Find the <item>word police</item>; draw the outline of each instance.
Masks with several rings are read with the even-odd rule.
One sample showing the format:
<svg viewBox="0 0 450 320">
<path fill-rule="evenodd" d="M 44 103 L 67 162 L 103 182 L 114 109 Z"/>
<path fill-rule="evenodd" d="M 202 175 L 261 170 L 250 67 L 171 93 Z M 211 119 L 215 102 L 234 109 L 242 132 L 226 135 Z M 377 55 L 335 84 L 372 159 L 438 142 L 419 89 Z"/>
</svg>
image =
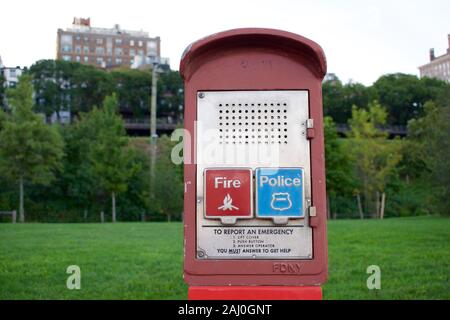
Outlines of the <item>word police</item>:
<svg viewBox="0 0 450 320">
<path fill-rule="evenodd" d="M 286 178 L 283 176 L 279 176 L 271 178 L 268 177 L 270 176 L 263 175 L 261 177 L 260 175 L 259 183 L 260 187 L 262 187 L 266 184 L 267 184 L 272 187 L 292 187 L 290 186 L 299 187 L 301 184 L 301 179 L 299 178 Z"/>
</svg>

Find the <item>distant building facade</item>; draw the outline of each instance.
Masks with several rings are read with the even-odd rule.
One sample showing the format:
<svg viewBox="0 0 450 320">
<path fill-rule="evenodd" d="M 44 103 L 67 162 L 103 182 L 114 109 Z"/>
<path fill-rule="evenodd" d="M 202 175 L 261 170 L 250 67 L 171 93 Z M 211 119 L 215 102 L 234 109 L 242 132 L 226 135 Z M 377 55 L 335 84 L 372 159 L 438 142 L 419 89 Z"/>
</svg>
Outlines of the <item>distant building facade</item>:
<svg viewBox="0 0 450 320">
<path fill-rule="evenodd" d="M 4 79 L 4 87 L 7 88 L 11 88 L 16 86 L 19 80 L 20 75 L 21 76 L 25 69 L 18 67 L 20 66 L 14 67 L 6 67 L 2 66 L 1 68 L 0 66 L 0 74 L 3 75 Z"/>
<path fill-rule="evenodd" d="M 91 27 L 90 19 L 74 18 L 72 27 L 65 30 L 58 29 L 57 36 L 57 59 L 82 63 L 92 65 L 103 68 L 124 67 L 129 68 L 133 67 L 137 68 L 143 66 L 151 64 L 154 60 L 158 61 L 160 58 L 160 37 L 149 37 L 149 33 L 142 31 L 122 30 L 118 24 L 111 28 L 97 28 Z"/>
<path fill-rule="evenodd" d="M 3 88 L 5 89 L 10 88 L 14 88 L 17 84 L 19 80 L 19 78 L 26 69 L 18 67 L 5 67 L 2 62 L 0 57 L 0 75 L 3 79 Z M 8 103 L 5 93 L 4 95 L 5 90 L 3 90 L 3 93 L 0 97 L 0 107 L 8 108 Z"/>
<path fill-rule="evenodd" d="M 419 67 L 421 77 L 427 77 L 439 79 L 450 83 L 450 33 L 448 36 L 448 46 L 447 53 L 443 55 L 436 57 L 435 54 L 434 49 L 430 49 L 430 62 L 427 64 Z"/>
</svg>

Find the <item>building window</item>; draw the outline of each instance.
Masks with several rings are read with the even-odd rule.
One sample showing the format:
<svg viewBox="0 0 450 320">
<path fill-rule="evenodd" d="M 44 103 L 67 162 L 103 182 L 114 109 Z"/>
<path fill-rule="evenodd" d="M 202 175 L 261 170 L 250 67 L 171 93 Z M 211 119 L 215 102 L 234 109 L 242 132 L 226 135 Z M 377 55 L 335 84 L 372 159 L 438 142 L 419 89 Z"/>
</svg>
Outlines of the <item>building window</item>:
<svg viewBox="0 0 450 320">
<path fill-rule="evenodd" d="M 135 56 L 135 49 L 130 49 L 130 56 Z"/>
<path fill-rule="evenodd" d="M 80 56 L 76 56 L 76 61 L 79 62 L 80 62 L 81 58 L 80 60 Z"/>
<path fill-rule="evenodd" d="M 88 58 L 89 60 L 88 56 L 84 56 L 84 62 L 87 63 L 88 63 Z"/>
<path fill-rule="evenodd" d="M 96 61 L 98 65 L 102 65 L 103 63 L 103 58 L 99 57 L 98 57 Z"/>
<path fill-rule="evenodd" d="M 88 42 L 89 40 L 89 39 L 86 35 L 84 38 L 84 42 Z"/>
<path fill-rule="evenodd" d="M 88 46 L 84 46 L 83 49 L 84 54 L 89 54 L 89 47 Z"/>
<path fill-rule="evenodd" d="M 122 45 L 122 39 L 118 38 L 115 39 L 115 44 L 118 45 Z"/>
<path fill-rule="evenodd" d="M 10 69 L 9 72 L 9 77 L 16 77 L 16 70 L 14 69 Z"/>
<path fill-rule="evenodd" d="M 138 55 L 141 56 L 145 55 L 144 54 L 144 51 L 141 49 L 138 50 Z"/>
<path fill-rule="evenodd" d="M 62 57 L 64 61 L 71 61 L 71 56 L 67 55 L 63 55 L 63 57 Z"/>
<path fill-rule="evenodd" d="M 121 56 L 122 54 L 122 48 L 115 48 L 115 55 L 117 56 Z"/>
<path fill-rule="evenodd" d="M 116 58 L 115 61 L 116 64 L 118 65 L 122 64 L 122 59 L 120 58 Z"/>
<path fill-rule="evenodd" d="M 103 39 L 102 38 L 98 38 L 97 37 L 96 42 L 98 45 L 102 45 L 103 43 Z"/>
<path fill-rule="evenodd" d="M 61 49 L 62 52 L 71 52 L 72 50 L 72 35 L 61 35 L 60 41 Z"/>
<path fill-rule="evenodd" d="M 155 41 L 148 41 L 147 43 L 148 49 L 156 49 L 157 47 L 157 45 Z"/>
<path fill-rule="evenodd" d="M 130 60 L 130 65 L 133 65 L 134 64 L 134 60 L 132 57 Z"/>
<path fill-rule="evenodd" d="M 150 41 L 148 42 L 147 43 L 147 52 L 148 54 L 157 55 L 157 45 L 156 41 Z"/>
<path fill-rule="evenodd" d="M 76 37 L 76 41 L 80 41 L 81 38 L 80 35 L 77 35 Z"/>
<path fill-rule="evenodd" d="M 130 46 L 134 46 L 135 45 L 134 40 L 130 40 Z"/>
<path fill-rule="evenodd" d="M 72 35 L 69 35 L 65 34 L 67 35 L 61 35 L 61 44 L 67 44 L 72 45 Z"/>
<path fill-rule="evenodd" d="M 81 47 L 80 46 L 76 46 L 75 49 L 76 54 L 81 54 Z"/>
<path fill-rule="evenodd" d="M 104 48 L 102 47 L 96 47 L 96 54 L 99 55 L 104 55 Z"/>
<path fill-rule="evenodd" d="M 143 43 L 143 41 L 139 40 L 138 42 L 138 46 L 141 47 L 142 47 Z"/>
<path fill-rule="evenodd" d="M 112 38 L 110 37 L 108 37 L 106 43 L 107 53 L 108 55 L 112 55 Z"/>
</svg>

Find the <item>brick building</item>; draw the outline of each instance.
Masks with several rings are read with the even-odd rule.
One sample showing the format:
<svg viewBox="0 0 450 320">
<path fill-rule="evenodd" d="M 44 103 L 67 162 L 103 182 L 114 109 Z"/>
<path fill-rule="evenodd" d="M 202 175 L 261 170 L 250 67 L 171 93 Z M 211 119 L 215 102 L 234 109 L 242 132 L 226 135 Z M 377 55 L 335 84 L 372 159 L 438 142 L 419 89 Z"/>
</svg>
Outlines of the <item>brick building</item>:
<svg viewBox="0 0 450 320">
<path fill-rule="evenodd" d="M 149 64 L 155 59 L 160 59 L 160 37 L 150 38 L 147 32 L 141 31 L 133 31 L 121 29 L 119 25 L 116 25 L 112 28 L 97 28 L 91 27 L 90 19 L 74 18 L 72 27 L 65 30 L 59 29 L 57 33 L 57 59 L 78 62 L 104 68 L 109 68 L 119 66 L 130 68 L 131 67 L 141 67 Z"/>
<path fill-rule="evenodd" d="M 450 33 L 448 36 L 448 46 L 447 53 L 443 55 L 436 57 L 435 54 L 434 49 L 430 49 L 430 62 L 424 65 L 419 67 L 421 77 L 425 77 L 436 78 L 450 83 Z"/>
</svg>

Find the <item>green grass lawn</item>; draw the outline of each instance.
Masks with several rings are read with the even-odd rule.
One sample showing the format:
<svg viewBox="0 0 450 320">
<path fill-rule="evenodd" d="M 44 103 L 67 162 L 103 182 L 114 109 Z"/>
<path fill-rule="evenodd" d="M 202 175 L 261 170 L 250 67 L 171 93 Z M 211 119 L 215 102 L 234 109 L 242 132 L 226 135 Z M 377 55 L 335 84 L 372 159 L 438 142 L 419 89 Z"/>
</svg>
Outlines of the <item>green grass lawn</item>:
<svg viewBox="0 0 450 320">
<path fill-rule="evenodd" d="M 183 239 L 181 223 L 119 223 L 114 224 L 0 224 L 0 299 L 186 299 L 187 287 L 182 279 Z M 325 299 L 450 299 L 449 275 L 450 271 L 450 219 L 433 217 L 387 219 L 383 221 L 373 220 L 352 220 L 332 221 L 328 223 L 329 243 L 329 278 L 324 287 Z M 78 265 L 81 269 L 81 290 L 67 290 L 66 285 L 66 268 L 70 265 Z M 381 290 L 368 290 L 366 286 L 367 275 L 366 268 L 370 265 L 378 265 L 381 269 Z"/>
</svg>

